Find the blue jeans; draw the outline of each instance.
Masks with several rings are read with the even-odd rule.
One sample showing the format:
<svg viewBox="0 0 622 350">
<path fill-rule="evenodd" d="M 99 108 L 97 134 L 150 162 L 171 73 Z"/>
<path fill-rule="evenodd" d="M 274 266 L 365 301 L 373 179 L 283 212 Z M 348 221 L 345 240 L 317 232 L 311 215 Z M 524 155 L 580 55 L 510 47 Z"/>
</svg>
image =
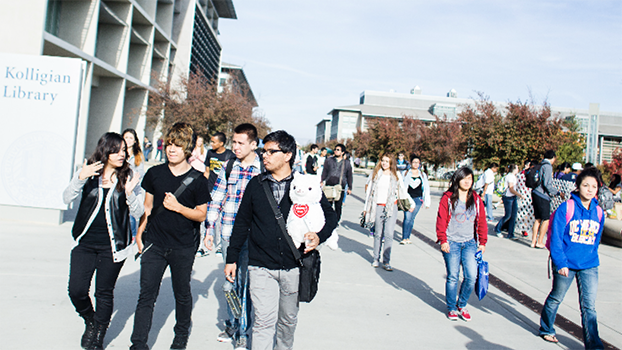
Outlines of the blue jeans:
<svg viewBox="0 0 622 350">
<path fill-rule="evenodd" d="M 475 254 L 477 250 L 477 244 L 474 239 L 460 243 L 449 241 L 450 249 L 449 253 L 443 253 L 447 272 L 447 277 L 445 289 L 448 312 L 455 311 L 459 308 L 465 307 L 474 288 L 477 276 L 477 263 L 475 259 Z M 461 266 L 462 266 L 464 278 L 460 287 L 459 297 L 457 303 L 459 275 Z"/>
<path fill-rule="evenodd" d="M 557 268 L 553 265 L 553 286 L 551 291 L 547 298 L 542 311 L 539 331 L 540 335 L 555 335 L 554 323 L 559 306 L 576 275 L 579 297 L 582 322 L 583 336 L 585 349 L 604 349 L 604 346 L 599 337 L 598 331 L 597 314 L 595 308 L 598 280 L 598 267 L 581 270 L 569 270 L 568 278 L 557 273 Z"/>
<path fill-rule="evenodd" d="M 485 193 L 484 198 L 486 209 L 487 219 L 488 221 L 492 221 L 494 220 L 493 209 L 493 202 L 492 204 L 493 195 L 487 194 L 486 195 Z"/>
<path fill-rule="evenodd" d="M 518 202 L 516 196 L 503 196 L 502 199 L 504 205 L 505 213 L 503 217 L 497 224 L 495 228 L 495 233 L 501 233 L 502 228 L 505 223 L 508 222 L 508 238 L 514 238 L 515 223 L 517 215 L 518 207 Z"/>
<path fill-rule="evenodd" d="M 404 240 L 410 238 L 412 229 L 414 225 L 414 221 L 423 203 L 423 197 L 413 198 L 415 204 L 415 208 L 412 213 L 408 211 L 404 212 L 404 217 L 402 229 L 402 239 Z"/>
<path fill-rule="evenodd" d="M 230 308 L 227 303 L 227 310 L 229 319 L 225 321 L 226 326 L 234 330 L 235 330 L 234 338 L 246 337 L 248 339 L 249 318 L 252 314 L 252 303 L 250 298 L 248 264 L 249 260 L 248 251 L 248 241 L 244 243 L 244 244 L 239 254 L 234 288 L 240 301 L 242 311 L 239 319 L 235 318 Z M 227 250 L 229 246 L 229 238 L 223 238 L 221 242 L 222 246 L 222 253 L 223 259 L 226 263 Z M 227 280 L 225 283 L 229 283 Z"/>
</svg>

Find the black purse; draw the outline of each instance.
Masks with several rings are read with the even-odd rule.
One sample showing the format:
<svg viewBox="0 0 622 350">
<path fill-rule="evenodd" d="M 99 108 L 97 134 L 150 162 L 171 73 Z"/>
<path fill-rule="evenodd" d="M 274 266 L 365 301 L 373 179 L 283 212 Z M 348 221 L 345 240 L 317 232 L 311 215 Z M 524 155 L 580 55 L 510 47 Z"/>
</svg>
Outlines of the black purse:
<svg viewBox="0 0 622 350">
<path fill-rule="evenodd" d="M 317 293 L 319 282 L 321 260 L 319 252 L 315 249 L 303 255 L 295 246 L 293 241 L 287 232 L 286 225 L 282 213 L 278 208 L 273 194 L 267 181 L 262 181 L 264 190 L 273 211 L 281 229 L 282 233 L 285 237 L 295 258 L 298 263 L 300 272 L 299 281 L 298 298 L 299 302 L 311 302 Z"/>
</svg>

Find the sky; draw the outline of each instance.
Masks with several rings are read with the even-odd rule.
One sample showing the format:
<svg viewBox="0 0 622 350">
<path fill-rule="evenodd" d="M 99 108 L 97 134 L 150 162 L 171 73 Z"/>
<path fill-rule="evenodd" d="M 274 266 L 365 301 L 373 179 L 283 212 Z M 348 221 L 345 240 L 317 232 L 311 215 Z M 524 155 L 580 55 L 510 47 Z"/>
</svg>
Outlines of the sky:
<svg viewBox="0 0 622 350">
<path fill-rule="evenodd" d="M 423 95 L 444 96 L 453 88 L 460 98 L 474 98 L 480 91 L 495 101 L 528 101 L 532 96 L 539 105 L 546 100 L 553 107 L 588 109 L 590 103 L 599 103 L 601 111 L 622 112 L 622 0 L 505 1 L 430 0 L 330 0 L 301 1 L 283 0 L 233 0 L 238 20 L 220 19 L 219 26 L 222 61 L 242 66 L 261 110 L 274 130 L 283 129 L 291 133 L 302 146 L 315 140 L 316 126 L 334 107 L 358 104 L 361 93 L 366 90 L 408 93 L 416 86 L 420 87 Z"/>
</svg>

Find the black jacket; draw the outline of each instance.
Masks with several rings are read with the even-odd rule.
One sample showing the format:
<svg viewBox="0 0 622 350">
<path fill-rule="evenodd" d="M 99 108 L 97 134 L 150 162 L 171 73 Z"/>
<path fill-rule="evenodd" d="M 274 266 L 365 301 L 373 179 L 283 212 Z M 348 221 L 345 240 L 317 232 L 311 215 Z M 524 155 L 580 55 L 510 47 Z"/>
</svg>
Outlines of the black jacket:
<svg viewBox="0 0 622 350">
<path fill-rule="evenodd" d="M 118 191 L 115 186 L 109 190 L 106 198 L 102 198 L 101 205 L 105 205 L 106 215 L 106 221 L 111 227 L 113 235 L 111 243 L 114 262 L 123 261 L 129 253 L 129 249 L 126 249 L 132 244 L 132 237 L 130 223 L 130 210 L 125 191 Z M 99 186 L 99 178 L 95 177 L 86 180 L 82 188 L 80 204 L 72 230 L 72 236 L 76 241 L 87 231 L 90 219 L 98 208 L 99 198 L 103 194 L 103 190 Z M 142 203 L 136 203 L 140 210 L 142 213 Z M 139 198 L 131 198 L 136 202 Z M 132 192 L 131 197 L 136 197 Z"/>
<path fill-rule="evenodd" d="M 280 228 L 277 220 L 264 191 L 262 181 L 268 181 L 264 173 L 251 179 L 247 186 L 238 211 L 230 240 L 230 245 L 227 252 L 227 263 L 233 263 L 237 262 L 240 250 L 248 238 L 249 260 L 249 265 L 263 267 L 272 270 L 286 270 L 299 267 L 285 237 Z M 322 230 L 317 233 L 321 243 L 328 239 L 337 225 L 338 218 L 324 194 L 320 203 L 324 213 L 326 222 Z M 292 204 L 289 195 L 290 180 L 287 185 L 284 197 L 279 204 L 279 208 L 286 222 Z"/>
</svg>

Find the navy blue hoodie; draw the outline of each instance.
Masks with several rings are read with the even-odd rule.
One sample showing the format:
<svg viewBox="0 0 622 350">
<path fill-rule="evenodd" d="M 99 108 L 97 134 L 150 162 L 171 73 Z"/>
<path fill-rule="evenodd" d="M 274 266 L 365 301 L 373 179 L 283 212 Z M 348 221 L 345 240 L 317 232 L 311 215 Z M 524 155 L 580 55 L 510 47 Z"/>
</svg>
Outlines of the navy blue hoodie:
<svg viewBox="0 0 622 350">
<path fill-rule="evenodd" d="M 567 225 L 566 220 L 567 202 L 562 203 L 555 212 L 554 217 L 551 223 L 550 251 L 552 260 L 557 270 L 565 267 L 575 270 L 581 270 L 599 266 L 598 248 L 600 243 L 605 219 L 603 214 L 599 220 L 598 209 L 599 211 L 597 199 L 592 199 L 588 209 L 584 207 L 579 196 L 573 192 L 570 200 L 574 201 L 574 214 Z"/>
</svg>

